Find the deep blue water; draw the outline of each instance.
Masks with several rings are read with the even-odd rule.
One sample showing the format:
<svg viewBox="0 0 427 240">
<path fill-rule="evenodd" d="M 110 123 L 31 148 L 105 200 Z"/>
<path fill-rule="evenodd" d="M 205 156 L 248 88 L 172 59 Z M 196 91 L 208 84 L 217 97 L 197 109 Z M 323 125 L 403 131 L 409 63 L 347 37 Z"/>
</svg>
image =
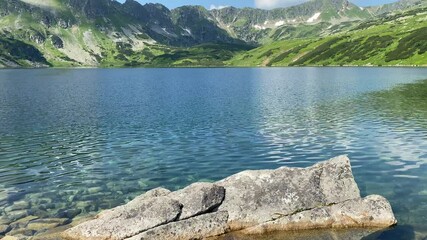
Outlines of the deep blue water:
<svg viewBox="0 0 427 240">
<path fill-rule="evenodd" d="M 70 209 L 83 215 L 116 206 L 149 189 L 160 186 L 174 190 L 199 180 L 215 181 L 245 169 L 277 168 L 284 165 L 304 167 L 341 154 L 348 154 L 351 159 L 355 176 L 363 195 L 382 194 L 390 200 L 401 225 L 415 230 L 418 236 L 427 236 L 427 99 L 426 68 L 245 68 L 241 69 L 80 69 L 0 70 L 0 224 L 14 221 L 25 215 L 34 215 L 42 218 L 61 217 Z"/>
</svg>

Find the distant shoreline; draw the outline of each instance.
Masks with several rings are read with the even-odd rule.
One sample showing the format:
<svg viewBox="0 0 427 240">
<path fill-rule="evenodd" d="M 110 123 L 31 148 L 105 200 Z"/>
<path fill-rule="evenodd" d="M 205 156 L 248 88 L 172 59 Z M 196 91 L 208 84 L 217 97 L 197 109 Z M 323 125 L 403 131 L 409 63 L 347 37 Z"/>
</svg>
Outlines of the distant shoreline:
<svg viewBox="0 0 427 240">
<path fill-rule="evenodd" d="M 70 67 L 0 67 L 0 70 L 25 70 L 48 69 L 76 69 L 74 70 L 82 69 L 80 70 L 87 69 L 139 69 L 137 68 L 144 69 L 206 69 L 213 68 L 211 69 L 221 68 L 225 69 L 230 68 L 255 68 L 264 69 L 287 68 L 427 68 L 427 65 L 365 65 L 325 65 L 305 65 L 301 66 L 241 66 L 137 66 L 133 67 L 129 66 L 123 66 L 101 67 L 92 66 Z"/>
</svg>

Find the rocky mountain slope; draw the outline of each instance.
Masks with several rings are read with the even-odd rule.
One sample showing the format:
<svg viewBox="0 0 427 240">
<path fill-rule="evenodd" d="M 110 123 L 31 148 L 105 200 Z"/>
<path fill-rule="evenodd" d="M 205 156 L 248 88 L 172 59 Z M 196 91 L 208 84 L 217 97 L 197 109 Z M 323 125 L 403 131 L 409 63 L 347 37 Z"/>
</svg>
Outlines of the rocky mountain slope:
<svg viewBox="0 0 427 240">
<path fill-rule="evenodd" d="M 319 38 L 307 38 L 281 41 L 259 47 L 250 51 L 245 52 L 234 57 L 228 64 L 235 66 L 304 66 L 310 65 L 315 66 L 328 66 L 333 65 L 337 66 L 352 65 L 397 66 L 395 65 L 427 66 L 427 7 L 419 7 L 404 12 L 385 15 L 382 17 L 363 22 L 345 31 Z"/>
<path fill-rule="evenodd" d="M 217 43 L 244 44 L 244 42 L 229 36 L 227 32 L 208 19 L 209 12 L 205 9 L 200 7 L 186 7 L 170 10 L 159 4 L 150 4 L 142 5 L 135 1 L 128 0 L 123 4 L 109 0 L 48 0 L 0 0 L 0 35 L 2 51 L 0 57 L 0 64 L 4 66 L 45 66 L 49 65 L 60 66 L 117 66 L 135 63 L 143 64 L 151 60 L 153 56 L 168 53 L 173 47 L 191 46 L 203 43 Z M 42 59 L 25 58 L 14 51 L 7 51 L 9 42 L 19 42 L 28 48 L 35 47 L 33 55 L 43 55 L 47 61 Z M 19 44 L 17 48 L 23 48 Z"/>
<path fill-rule="evenodd" d="M 270 10 L 266 10 L 247 8 L 240 9 L 231 7 L 211 11 L 216 20 L 220 26 L 228 31 L 231 35 L 250 43 L 261 43 L 283 39 L 287 32 L 292 31 L 292 28 L 299 27 L 304 28 L 315 25 L 321 22 L 326 23 L 321 26 L 315 26 L 321 30 L 333 25 L 348 21 L 353 21 L 366 19 L 373 16 L 370 12 L 355 5 L 346 0 L 311 0 L 311 1 L 298 5 L 287 8 L 282 8 Z"/>
<path fill-rule="evenodd" d="M 370 7 L 365 10 L 367 10 L 373 14 L 376 15 L 384 14 L 392 12 L 400 11 L 404 11 L 413 8 L 427 6 L 427 1 L 423 0 L 401 0 L 393 3 L 387 4 L 386 4 L 378 6 Z"/>
<path fill-rule="evenodd" d="M 197 66 L 222 65 L 236 54 L 243 53 L 255 47 L 283 40 L 304 39 L 331 35 L 347 31 L 364 22 L 381 16 L 390 11 L 401 11 L 423 5 L 426 0 L 402 0 L 397 3 L 374 8 L 363 9 L 345 0 L 314 0 L 292 7 L 269 10 L 247 8 L 239 9 L 231 7 L 209 10 L 199 6 L 184 6 L 171 10 L 160 4 L 148 4 L 142 5 L 134 0 L 126 0 L 123 4 L 113 0 L 0 0 L 0 67 L 29 67 L 52 66 L 66 67 L 79 66 L 173 66 L 188 65 Z"/>
</svg>

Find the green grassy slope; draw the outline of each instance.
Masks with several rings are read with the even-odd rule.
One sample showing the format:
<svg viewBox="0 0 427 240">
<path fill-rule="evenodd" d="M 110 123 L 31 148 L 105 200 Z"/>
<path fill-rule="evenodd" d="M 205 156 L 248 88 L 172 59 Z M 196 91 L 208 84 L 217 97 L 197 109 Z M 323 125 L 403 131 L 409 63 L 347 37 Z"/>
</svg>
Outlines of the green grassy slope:
<svg viewBox="0 0 427 240">
<path fill-rule="evenodd" d="M 22 3 L 11 3 L 0 0 L 0 11 L 4 16 L 0 17 L 0 67 L 44 67 L 48 66 L 61 67 L 83 67 L 87 66 L 102 67 L 119 67 L 154 66 L 168 67 L 183 66 L 223 66 L 225 61 L 230 59 L 237 53 L 251 49 L 246 45 L 221 43 L 197 45 L 193 47 L 184 48 L 169 46 L 156 42 L 144 32 L 146 28 L 138 22 L 120 15 L 108 14 L 108 21 L 101 17 L 87 17 L 78 12 L 73 17 L 73 11 L 60 4 L 43 8 L 38 8 Z M 71 19 L 71 24 L 59 24 L 58 21 L 68 22 L 65 19 Z M 18 4 L 18 8 L 23 10 L 20 12 L 15 11 L 14 4 Z M 50 20 L 45 23 L 43 19 L 44 14 Z M 31 13 L 32 9 L 36 9 L 36 13 Z M 33 3 L 37 0 L 26 0 Z"/>
<path fill-rule="evenodd" d="M 427 8 L 418 8 L 406 12 L 388 16 L 370 21 L 364 22 L 346 31 L 334 34 L 330 36 L 319 39 L 301 38 L 303 39 L 287 40 L 268 44 L 236 56 L 227 63 L 232 66 L 294 66 L 311 65 L 315 66 L 330 65 L 408 65 L 427 66 Z"/>
<path fill-rule="evenodd" d="M 75 15 L 67 8 L 55 7 L 55 11 L 34 8 L 19 12 L 7 12 L 7 5 L 3 6 L 4 15 L 0 19 L 0 67 L 79 67 L 86 66 L 109 67 L 190 67 L 229 66 L 315 66 L 332 65 L 336 66 L 353 65 L 395 66 L 400 65 L 427 66 L 427 7 L 419 7 L 392 15 L 386 15 L 366 21 L 341 22 L 335 25 L 323 22 L 315 24 L 283 25 L 274 30 L 265 40 L 265 45 L 255 48 L 243 44 L 207 43 L 190 47 L 176 47 L 160 44 L 144 33 L 144 26 L 122 16 L 109 15 L 109 22 L 99 16 L 91 18 Z M 46 22 L 44 16 L 49 16 L 50 20 Z M 281 41 L 269 41 L 272 39 L 284 39 Z M 21 3 L 23 9 L 25 4 Z"/>
<path fill-rule="evenodd" d="M 122 66 L 136 59 L 143 61 L 145 52 L 151 52 L 147 48 L 142 54 L 143 44 L 152 40 L 147 37 L 137 33 L 126 35 L 127 29 L 121 28 L 126 25 L 121 23 L 119 18 L 111 22 L 115 25 L 107 24 L 101 19 L 92 20 L 80 15 L 73 16 L 73 12 L 59 3 L 53 6 L 50 2 L 56 3 L 52 0 L 43 8 L 39 8 L 21 2 L 11 3 L 0 1 L 3 7 L 0 11 L 4 16 L 0 17 L 0 65 L 4 67 L 21 67 L 44 66 L 67 67 L 92 66 Z M 135 44 L 131 51 L 125 50 L 129 41 Z M 15 52 L 12 47 L 21 49 L 19 56 L 15 56 Z M 33 4 L 37 0 L 27 0 Z M 21 11 L 16 11 L 14 3 Z M 34 58 L 38 53 L 41 57 Z M 75 17 L 79 19 L 77 25 Z M 124 22 L 129 25 L 129 20 Z M 112 20 L 115 16 L 109 16 Z M 139 52 L 138 56 L 135 52 Z"/>
<path fill-rule="evenodd" d="M 233 56 L 239 53 L 244 52 L 252 48 L 245 45 L 229 44 L 204 44 L 196 46 L 189 48 L 179 48 L 173 49 L 169 52 L 165 54 L 159 55 L 152 58 L 151 62 L 146 65 L 153 66 L 178 67 L 207 67 L 224 66 L 224 61 L 230 60 Z"/>
<path fill-rule="evenodd" d="M 228 7 L 220 9 L 215 9 L 210 11 L 213 17 L 219 24 L 222 28 L 227 30 L 231 35 L 250 43 L 257 44 L 264 44 L 275 41 L 287 39 L 289 37 L 305 35 L 317 36 L 330 25 L 335 25 L 343 22 L 358 21 L 368 19 L 374 16 L 371 12 L 357 6 L 345 0 L 310 0 L 303 3 L 285 8 L 279 8 L 268 10 L 249 8 L 240 8 Z M 312 25 L 319 22 L 323 22 L 323 27 L 322 24 Z"/>
</svg>

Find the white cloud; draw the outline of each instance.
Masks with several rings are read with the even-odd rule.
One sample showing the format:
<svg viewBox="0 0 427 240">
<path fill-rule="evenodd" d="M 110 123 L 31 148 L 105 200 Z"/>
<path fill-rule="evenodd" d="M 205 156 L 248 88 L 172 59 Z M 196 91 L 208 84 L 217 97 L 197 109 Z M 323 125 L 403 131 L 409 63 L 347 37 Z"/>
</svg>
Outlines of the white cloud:
<svg viewBox="0 0 427 240">
<path fill-rule="evenodd" d="M 230 6 L 222 5 L 218 5 L 220 6 L 214 5 L 213 4 L 209 6 L 211 7 L 209 8 L 210 10 L 217 9 L 221 9 L 229 7 Z"/>
<path fill-rule="evenodd" d="M 255 0 L 255 6 L 258 8 L 266 9 L 270 9 L 282 7 L 286 7 L 299 4 L 308 1 L 306 0 Z"/>
</svg>

